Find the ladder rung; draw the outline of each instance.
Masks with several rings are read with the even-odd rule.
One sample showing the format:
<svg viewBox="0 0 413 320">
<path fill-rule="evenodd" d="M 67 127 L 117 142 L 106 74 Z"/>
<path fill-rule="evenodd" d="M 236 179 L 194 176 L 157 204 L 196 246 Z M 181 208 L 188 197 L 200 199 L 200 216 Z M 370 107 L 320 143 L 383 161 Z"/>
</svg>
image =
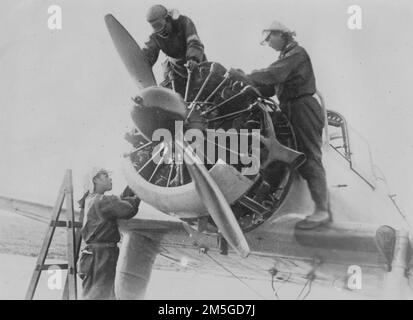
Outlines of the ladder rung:
<svg viewBox="0 0 413 320">
<path fill-rule="evenodd" d="M 37 265 L 36 270 L 49 270 L 50 267 L 57 267 L 63 270 L 69 269 L 68 268 L 68 264 L 46 264 L 42 265 Z"/>
<path fill-rule="evenodd" d="M 68 224 L 67 221 L 51 221 L 50 224 L 50 226 L 59 227 L 67 227 L 72 228 L 72 223 L 70 220 Z M 82 227 L 82 223 L 78 222 L 74 222 L 73 226 L 76 228 L 80 228 Z"/>
</svg>

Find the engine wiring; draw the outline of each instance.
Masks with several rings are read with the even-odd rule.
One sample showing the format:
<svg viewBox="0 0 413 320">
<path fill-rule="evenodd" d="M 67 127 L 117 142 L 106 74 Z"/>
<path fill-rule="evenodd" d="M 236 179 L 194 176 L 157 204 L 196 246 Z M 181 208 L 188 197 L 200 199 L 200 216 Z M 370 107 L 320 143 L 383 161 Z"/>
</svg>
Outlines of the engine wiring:
<svg viewBox="0 0 413 320">
<path fill-rule="evenodd" d="M 313 258 L 311 270 L 308 273 L 306 277 L 307 280 L 296 298 L 296 300 L 305 300 L 309 295 L 312 291 L 312 285 L 316 278 L 317 278 L 316 273 L 317 268 L 323 263 L 323 262 L 322 258 L 318 256 L 314 256 Z M 307 290 L 305 294 L 304 293 L 307 288 Z"/>
<path fill-rule="evenodd" d="M 300 292 L 296 298 L 296 300 L 305 300 L 309 295 L 312 291 L 312 284 L 313 282 L 316 278 L 315 271 L 313 270 L 309 272 L 309 273 L 307 276 L 307 280 L 304 285 Z M 306 293 L 303 296 L 304 291 L 307 287 L 308 288 Z"/>
<path fill-rule="evenodd" d="M 293 273 L 289 272 L 288 277 L 281 281 L 277 280 L 276 275 L 280 272 L 275 268 L 270 270 L 271 278 L 271 285 L 273 292 L 273 293 L 277 300 L 281 300 L 280 295 L 279 297 L 279 292 L 284 285 L 289 281 Z M 276 282 L 281 282 L 281 283 L 277 289 L 275 287 L 275 283 L 278 283 Z"/>
</svg>

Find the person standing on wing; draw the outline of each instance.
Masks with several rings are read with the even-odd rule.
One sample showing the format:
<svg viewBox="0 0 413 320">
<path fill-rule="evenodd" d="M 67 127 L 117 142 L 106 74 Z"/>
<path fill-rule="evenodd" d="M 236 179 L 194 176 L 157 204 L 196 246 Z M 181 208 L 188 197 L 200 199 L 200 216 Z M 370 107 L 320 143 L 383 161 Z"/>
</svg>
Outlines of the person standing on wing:
<svg viewBox="0 0 413 320">
<path fill-rule="evenodd" d="M 276 94 L 280 103 L 280 108 L 288 117 L 296 136 L 298 150 L 306 155 L 307 161 L 297 169 L 307 183 L 313 200 L 315 204 L 315 211 L 296 225 L 301 229 L 311 229 L 329 221 L 330 217 L 328 209 L 328 194 L 325 171 L 322 161 L 322 135 L 325 122 L 324 111 L 317 100 L 313 96 L 316 92 L 316 83 L 311 61 L 309 56 L 305 49 L 294 40 L 295 33 L 278 21 L 273 21 L 263 32 L 262 45 L 266 44 L 279 53 L 279 59 L 266 68 L 257 70 L 248 75 L 243 75 L 249 82 L 260 90 L 264 95 L 269 97 Z M 230 75 L 235 78 L 241 76 L 240 70 L 230 69 Z"/>
</svg>

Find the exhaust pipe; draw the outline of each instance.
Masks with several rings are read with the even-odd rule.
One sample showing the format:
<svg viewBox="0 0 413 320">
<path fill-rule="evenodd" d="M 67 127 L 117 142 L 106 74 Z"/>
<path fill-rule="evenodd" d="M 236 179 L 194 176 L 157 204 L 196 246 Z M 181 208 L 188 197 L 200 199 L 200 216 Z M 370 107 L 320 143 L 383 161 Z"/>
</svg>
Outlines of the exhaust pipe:
<svg viewBox="0 0 413 320">
<path fill-rule="evenodd" d="M 274 161 L 280 161 L 287 164 L 291 169 L 295 169 L 302 165 L 306 160 L 306 156 L 302 153 L 294 150 L 283 145 L 276 139 L 274 139 L 271 145 L 272 149 L 270 153 L 275 155 L 272 158 L 268 157 L 264 163 L 262 168 L 266 168 L 269 165 Z"/>
<path fill-rule="evenodd" d="M 261 136 L 261 141 L 266 147 L 268 151 L 268 156 L 266 160 L 262 165 L 263 170 L 264 169 L 269 166 L 272 162 L 276 161 L 280 161 L 288 164 L 291 169 L 296 169 L 305 162 L 306 156 L 302 153 L 287 147 L 281 144 L 277 139 L 275 134 L 275 130 L 273 125 L 272 120 L 267 109 L 262 104 L 258 104 L 263 111 L 264 121 L 264 127 L 265 136 Z"/>
</svg>

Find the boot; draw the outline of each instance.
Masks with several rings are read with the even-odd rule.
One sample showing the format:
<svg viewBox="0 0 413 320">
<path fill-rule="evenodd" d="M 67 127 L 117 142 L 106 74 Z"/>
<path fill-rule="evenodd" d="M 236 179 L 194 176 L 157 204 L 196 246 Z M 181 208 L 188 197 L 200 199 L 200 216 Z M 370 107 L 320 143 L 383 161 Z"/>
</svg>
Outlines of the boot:
<svg viewBox="0 0 413 320">
<path fill-rule="evenodd" d="M 299 222 L 296 224 L 296 228 L 303 230 L 306 230 L 313 229 L 326 223 L 329 222 L 330 218 L 329 212 L 327 210 L 317 209 L 316 209 L 313 214 L 308 216 L 303 220 Z"/>
</svg>

